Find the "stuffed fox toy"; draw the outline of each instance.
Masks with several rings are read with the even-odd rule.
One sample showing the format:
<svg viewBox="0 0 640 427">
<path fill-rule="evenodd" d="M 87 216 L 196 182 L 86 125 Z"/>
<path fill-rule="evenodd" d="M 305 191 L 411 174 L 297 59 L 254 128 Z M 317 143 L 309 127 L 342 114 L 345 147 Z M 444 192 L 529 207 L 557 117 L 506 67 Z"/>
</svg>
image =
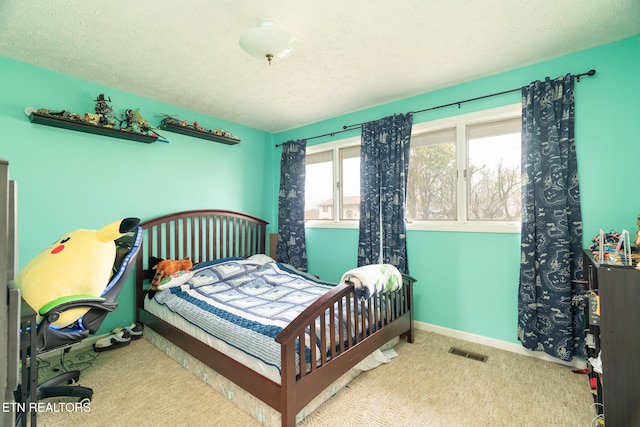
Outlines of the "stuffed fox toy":
<svg viewBox="0 0 640 427">
<path fill-rule="evenodd" d="M 183 258 L 185 259 L 175 260 L 167 259 L 161 260 L 153 267 L 156 271 L 151 283 L 148 293 L 149 299 L 153 298 L 162 279 L 171 275 L 179 271 L 183 271 L 190 270 L 193 266 L 192 261 L 188 258 Z"/>
</svg>

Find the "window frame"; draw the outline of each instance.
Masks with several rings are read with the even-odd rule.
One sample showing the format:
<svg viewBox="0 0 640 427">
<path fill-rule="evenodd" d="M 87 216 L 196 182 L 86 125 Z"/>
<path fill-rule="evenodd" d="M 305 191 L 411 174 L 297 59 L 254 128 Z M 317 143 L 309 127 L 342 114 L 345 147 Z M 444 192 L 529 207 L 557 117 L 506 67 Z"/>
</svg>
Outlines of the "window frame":
<svg viewBox="0 0 640 427">
<path fill-rule="evenodd" d="M 309 145 L 306 148 L 306 155 L 314 154 L 327 151 L 332 151 L 333 171 L 333 194 L 334 200 L 341 201 L 341 160 L 339 150 L 341 149 L 360 145 L 361 140 L 360 136 L 355 136 L 319 144 Z M 314 219 L 312 220 L 305 220 L 305 228 L 336 228 L 359 229 L 359 219 L 340 219 L 341 207 L 341 203 L 333 203 L 333 219 L 327 220 Z M 336 185 L 340 182 L 340 186 Z"/>
<path fill-rule="evenodd" d="M 457 189 L 457 220 L 441 220 L 435 221 L 415 220 L 407 223 L 407 230 L 442 231 L 477 232 L 508 233 L 521 233 L 521 221 L 497 221 L 467 220 L 467 204 L 468 182 L 466 171 L 468 164 L 468 150 L 466 138 L 466 127 L 470 125 L 513 118 L 521 116 L 521 103 L 452 116 L 440 119 L 414 124 L 412 128 L 412 134 L 433 131 L 456 127 L 456 141 Z"/>
<path fill-rule="evenodd" d="M 422 220 L 414 220 L 407 223 L 407 230 L 433 231 L 474 232 L 505 233 L 521 233 L 521 221 L 493 221 L 467 220 L 467 203 L 468 181 L 466 175 L 466 169 L 468 165 L 468 153 L 466 137 L 466 126 L 475 124 L 518 117 L 521 116 L 521 103 L 451 116 L 444 118 L 412 124 L 412 134 L 434 131 L 456 127 L 456 162 L 458 179 L 457 184 L 457 220 L 440 220 L 436 221 Z M 339 149 L 361 144 L 361 136 L 356 136 L 333 141 L 307 146 L 306 155 L 319 152 L 333 150 L 334 200 L 342 200 L 336 184 L 339 182 L 341 170 Z M 340 219 L 340 203 L 334 203 L 334 220 L 305 220 L 305 228 L 336 228 L 359 229 L 359 220 L 352 220 Z"/>
</svg>

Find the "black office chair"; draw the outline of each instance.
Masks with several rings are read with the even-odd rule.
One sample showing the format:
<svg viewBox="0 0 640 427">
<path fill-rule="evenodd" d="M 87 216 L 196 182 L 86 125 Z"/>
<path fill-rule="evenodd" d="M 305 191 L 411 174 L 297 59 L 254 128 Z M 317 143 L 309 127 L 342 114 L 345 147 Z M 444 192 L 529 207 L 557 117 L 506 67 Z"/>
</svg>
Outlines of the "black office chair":
<svg viewBox="0 0 640 427">
<path fill-rule="evenodd" d="M 133 230 L 116 240 L 116 255 L 111 279 L 102 294 L 100 298 L 85 298 L 63 302 L 54 306 L 47 304 L 38 311 L 42 318 L 37 327 L 37 355 L 56 350 L 67 350 L 72 345 L 80 342 L 91 334 L 95 334 L 102 323 L 107 314 L 115 310 L 118 305 L 116 299 L 124 285 L 129 274 L 133 270 L 142 239 L 142 228 L 136 225 Z M 61 385 L 72 384 L 78 381 L 80 374 L 80 370 L 73 370 L 59 375 L 38 384 L 37 400 L 53 397 L 76 397 L 81 401 L 92 398 L 93 390 L 87 387 L 76 385 Z M 64 328 L 55 329 L 48 326 L 57 320 L 62 312 L 75 308 L 91 308 L 83 316 L 72 324 Z M 20 388 L 16 392 L 19 396 Z"/>
</svg>

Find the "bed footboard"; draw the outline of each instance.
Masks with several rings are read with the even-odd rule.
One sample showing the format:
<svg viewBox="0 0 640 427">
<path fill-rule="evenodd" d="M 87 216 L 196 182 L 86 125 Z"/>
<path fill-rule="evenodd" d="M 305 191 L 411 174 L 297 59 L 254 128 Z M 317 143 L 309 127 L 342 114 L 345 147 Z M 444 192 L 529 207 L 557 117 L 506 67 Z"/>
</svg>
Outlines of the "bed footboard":
<svg viewBox="0 0 640 427">
<path fill-rule="evenodd" d="M 317 300 L 302 313 L 277 336 L 276 340 L 281 346 L 281 413 L 283 426 L 294 426 L 296 414 L 320 392 L 374 351 L 397 336 L 404 336 L 409 342 L 413 342 L 412 286 L 415 279 L 407 275 L 403 275 L 403 287 L 398 291 L 377 295 L 365 301 L 356 300 L 352 283 L 343 283 Z M 308 356 L 298 349 L 309 339 Z"/>
</svg>

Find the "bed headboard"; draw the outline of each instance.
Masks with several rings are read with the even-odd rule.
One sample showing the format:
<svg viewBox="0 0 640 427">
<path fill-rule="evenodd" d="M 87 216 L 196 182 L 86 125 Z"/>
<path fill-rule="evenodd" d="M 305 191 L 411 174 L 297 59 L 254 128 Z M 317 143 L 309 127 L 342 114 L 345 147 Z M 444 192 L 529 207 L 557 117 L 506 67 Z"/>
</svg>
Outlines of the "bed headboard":
<svg viewBox="0 0 640 427">
<path fill-rule="evenodd" d="M 225 210 L 209 210 L 205 209 L 177 212 L 146 221 L 140 224 L 143 230 L 142 243 L 136 266 L 136 288 L 138 307 L 142 302 L 145 292 L 142 285 L 143 281 L 152 279 L 153 273 L 147 265 L 150 256 L 166 259 L 179 259 L 189 257 L 194 264 L 226 257 L 247 257 L 252 255 L 265 253 L 266 243 L 266 221 L 243 213 Z"/>
</svg>

